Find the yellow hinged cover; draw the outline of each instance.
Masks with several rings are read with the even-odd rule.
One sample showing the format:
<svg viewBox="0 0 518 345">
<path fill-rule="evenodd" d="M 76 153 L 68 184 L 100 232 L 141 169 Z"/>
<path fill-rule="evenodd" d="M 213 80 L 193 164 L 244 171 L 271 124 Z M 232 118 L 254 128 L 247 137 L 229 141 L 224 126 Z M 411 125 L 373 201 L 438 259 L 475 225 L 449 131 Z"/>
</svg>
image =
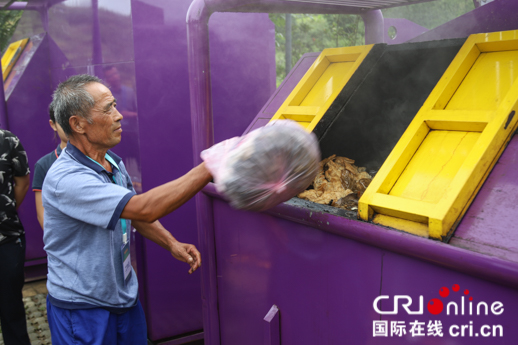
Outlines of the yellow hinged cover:
<svg viewBox="0 0 518 345">
<path fill-rule="evenodd" d="M 271 121 L 279 119 L 288 119 L 295 120 L 310 132 L 313 130 L 337 96 L 360 65 L 371 49 L 373 45 L 359 46 L 340 48 L 331 48 L 323 50 L 319 56 L 284 102 L 272 118 Z"/>
<path fill-rule="evenodd" d="M 443 239 L 461 218 L 517 128 L 518 92 L 518 30 L 471 35 L 462 47 L 377 174 L 359 202 L 359 216 L 364 220 L 372 220 L 377 223 L 424 236 Z"/>
<path fill-rule="evenodd" d="M 3 79 L 5 81 L 12 68 L 15 64 L 21 53 L 25 47 L 29 39 L 27 38 L 11 43 L 6 50 L 1 60 Z"/>
</svg>

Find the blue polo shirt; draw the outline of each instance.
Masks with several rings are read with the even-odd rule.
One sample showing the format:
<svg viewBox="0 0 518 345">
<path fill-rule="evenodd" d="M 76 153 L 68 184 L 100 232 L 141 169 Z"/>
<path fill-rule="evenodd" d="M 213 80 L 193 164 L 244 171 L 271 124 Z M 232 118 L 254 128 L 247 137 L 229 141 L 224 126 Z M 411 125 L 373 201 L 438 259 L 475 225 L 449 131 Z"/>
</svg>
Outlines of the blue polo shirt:
<svg viewBox="0 0 518 345">
<path fill-rule="evenodd" d="M 69 142 L 66 148 L 49 170 L 43 184 L 42 197 L 44 209 L 44 247 L 48 257 L 48 276 L 47 285 L 50 303 L 58 307 L 68 309 L 85 309 L 102 307 L 111 311 L 122 312 L 135 305 L 137 301 L 138 285 L 135 273 L 132 268 L 129 280 L 124 283 L 121 253 L 122 243 L 122 224 L 120 216 L 129 199 L 136 194 L 121 158 L 109 150 L 107 154 L 117 166 L 112 164 L 113 174 L 109 172 L 85 155 Z M 130 228 L 130 221 L 126 220 L 128 232 Z"/>
<path fill-rule="evenodd" d="M 59 143 L 57 148 L 53 151 L 44 156 L 38 160 L 34 167 L 33 181 L 32 186 L 32 190 L 41 192 L 43 183 L 44 180 L 48 171 L 52 165 L 58 158 L 62 151 Z"/>
</svg>

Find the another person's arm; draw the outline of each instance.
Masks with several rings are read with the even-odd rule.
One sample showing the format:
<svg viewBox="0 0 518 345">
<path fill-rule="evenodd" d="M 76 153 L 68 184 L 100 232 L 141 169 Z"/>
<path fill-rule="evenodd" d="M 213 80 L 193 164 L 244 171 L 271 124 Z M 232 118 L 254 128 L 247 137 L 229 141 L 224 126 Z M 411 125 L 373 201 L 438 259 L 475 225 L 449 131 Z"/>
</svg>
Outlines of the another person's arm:
<svg viewBox="0 0 518 345">
<path fill-rule="evenodd" d="M 30 183 L 30 179 L 29 175 L 24 175 L 26 176 L 14 176 L 14 180 L 15 184 L 14 189 L 14 195 L 16 203 L 16 209 L 18 209 L 22 203 L 29 188 Z"/>
<path fill-rule="evenodd" d="M 201 264 L 201 257 L 199 252 L 194 245 L 190 244 L 182 243 L 176 240 L 172 234 L 163 227 L 159 221 L 156 221 L 152 223 L 148 223 L 141 221 L 132 221 L 132 224 L 142 236 L 158 244 L 162 247 L 170 252 L 172 256 L 181 261 L 189 264 L 190 266 L 189 274 L 193 273 Z"/>
<path fill-rule="evenodd" d="M 18 138 L 14 137 L 17 139 L 11 141 L 12 147 L 12 164 L 14 176 L 14 196 L 16 204 L 16 209 L 18 209 L 22 203 L 29 188 L 30 182 L 30 178 L 29 173 L 30 173 L 27 156 L 26 152 Z"/>
<path fill-rule="evenodd" d="M 43 230 L 43 222 L 44 208 L 42 202 L 42 192 L 40 191 L 35 191 L 35 198 L 36 206 L 37 218 L 40 225 Z"/>
<path fill-rule="evenodd" d="M 189 200 L 209 182 L 211 181 L 212 177 L 204 163 L 202 163 L 184 175 L 175 180 L 152 189 L 145 193 L 131 197 L 122 212 L 120 218 L 130 219 L 134 221 L 142 221 L 148 223 L 152 223 L 175 210 Z"/>
</svg>

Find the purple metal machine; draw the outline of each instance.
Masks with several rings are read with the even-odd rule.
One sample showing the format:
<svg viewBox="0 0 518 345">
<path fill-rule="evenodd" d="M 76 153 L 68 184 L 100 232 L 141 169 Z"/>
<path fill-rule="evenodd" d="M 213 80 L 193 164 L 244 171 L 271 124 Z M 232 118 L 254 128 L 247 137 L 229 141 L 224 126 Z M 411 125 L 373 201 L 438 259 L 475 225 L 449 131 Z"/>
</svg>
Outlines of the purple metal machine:
<svg viewBox="0 0 518 345">
<path fill-rule="evenodd" d="M 196 224 L 204 263 L 201 275 L 189 276 L 183 264 L 175 262 L 168 253 L 135 234 L 136 266 L 151 340 L 173 345 L 205 338 L 206 344 L 399 344 L 403 343 L 440 344 L 515 344 L 518 338 L 513 322 L 517 317 L 518 245 L 513 229 L 518 141 L 513 139 L 468 211 L 450 244 L 438 243 L 366 223 L 285 203 L 263 214 L 232 210 L 210 185 L 192 201 L 161 221 L 180 241 L 197 243 Z M 123 157 L 137 189 L 143 192 L 183 174 L 200 161 L 199 152 L 214 143 L 266 123 L 272 104 L 287 96 L 305 68 L 295 70 L 275 92 L 274 27 L 265 13 L 349 13 L 362 15 L 366 28 L 366 43 L 397 43 L 466 37 L 471 33 L 518 29 L 518 4 L 513 0 L 475 0 L 477 9 L 430 31 L 403 19 L 384 19 L 379 8 L 408 4 L 422 1 L 218 0 L 84 0 L 34 0 L 14 3 L 10 8 L 26 10 L 12 40 L 31 37 L 31 44 L 24 51 L 5 84 L 5 98 L 0 93 L 0 124 L 18 135 L 27 150 L 32 168 L 37 159 L 55 148 L 46 110 L 57 83 L 76 73 L 92 73 L 106 80 L 124 101 L 123 142 L 114 150 Z M 45 255 L 31 191 L 19 212 L 27 232 L 27 278 L 36 279 L 45 274 Z M 374 321 L 411 325 L 422 327 L 423 337 L 373 337 Z M 426 310 L 428 301 L 438 297 L 442 286 L 450 287 L 448 299 L 460 308 L 456 315 L 432 316 Z M 424 314 L 408 314 L 402 310 L 405 299 L 399 300 L 399 314 L 379 315 L 373 308 L 373 301 L 381 296 L 382 309 L 387 311 L 397 296 L 411 296 L 410 311 L 416 311 L 423 295 Z M 427 335 L 429 321 L 442 321 L 444 337 Z M 480 301 L 488 304 L 488 315 L 474 315 Z M 481 327 L 487 332 L 503 330 L 503 337 L 482 336 Z M 389 26 L 397 27 L 398 36 L 392 41 L 386 33 Z M 452 291 L 453 283 L 461 290 Z"/>
<path fill-rule="evenodd" d="M 28 153 L 31 169 L 39 158 L 55 149 L 47 111 L 52 92 L 59 82 L 74 74 L 85 73 L 94 74 L 105 80 L 118 100 L 123 117 L 123 142 L 113 150 L 123 158 L 138 192 L 145 191 L 183 175 L 193 167 L 187 55 L 187 34 L 185 19 L 191 0 L 160 1 L 142 0 L 98 0 L 86 1 L 34 0 L 24 3 L 14 3 L 10 8 L 25 10 L 12 40 L 30 37 L 30 41 L 5 83 L 5 104 L 1 96 L 0 113 L 1 126 L 18 135 Z M 274 26 L 265 14 L 239 14 L 223 13 L 213 16 L 210 23 L 214 116 L 219 124 L 214 130 L 216 141 L 241 134 L 275 89 L 275 57 Z M 188 275 L 186 266 L 173 259 L 169 253 L 134 233 L 134 255 L 140 286 L 140 297 L 146 313 L 150 340 L 174 345 L 203 339 L 200 274 Z M 46 275 L 46 258 L 43 250 L 42 231 L 37 221 L 33 194 L 30 190 L 19 212 L 27 234 L 27 252 L 26 275 L 28 280 L 40 279 Z M 195 202 L 191 201 L 161 221 L 180 241 L 197 244 Z"/>
<path fill-rule="evenodd" d="M 200 246 L 204 260 L 202 278 L 205 342 L 209 344 L 309 344 L 517 344 L 518 333 L 513 321 L 518 318 L 518 237 L 515 229 L 518 153 L 518 140 L 515 135 L 472 204 L 449 244 L 425 239 L 372 224 L 315 210 L 292 202 L 282 204 L 264 213 L 245 212 L 232 209 L 210 183 L 196 198 Z M 429 32 L 406 21 L 385 20 L 377 8 L 404 1 L 369 1 L 194 0 L 187 15 L 191 110 L 195 164 L 200 162 L 199 153 L 214 143 L 213 97 L 211 91 L 208 21 L 212 14 L 220 12 L 347 13 L 361 14 L 366 24 L 366 44 L 389 42 L 385 33 L 386 25 L 395 25 L 405 41 L 410 39 L 415 42 L 453 38 L 464 38 L 473 33 L 518 29 L 518 2 L 509 0 L 476 1 L 476 9 Z M 286 97 L 303 74 L 295 68 L 248 127 L 255 128 L 269 121 L 273 107 Z M 444 302 L 444 311 L 433 314 L 434 307 Z M 300 60 L 298 67 L 311 64 Z M 375 10 L 366 11 L 367 3 Z"/>
</svg>

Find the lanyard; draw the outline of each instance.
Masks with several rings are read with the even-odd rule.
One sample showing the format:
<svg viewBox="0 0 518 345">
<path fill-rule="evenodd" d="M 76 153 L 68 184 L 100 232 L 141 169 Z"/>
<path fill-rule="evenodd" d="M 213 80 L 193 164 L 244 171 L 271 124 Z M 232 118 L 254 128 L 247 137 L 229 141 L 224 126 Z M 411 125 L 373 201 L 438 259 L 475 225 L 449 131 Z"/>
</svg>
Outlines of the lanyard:
<svg viewBox="0 0 518 345">
<path fill-rule="evenodd" d="M 115 178 L 115 174 L 112 173 L 111 178 L 112 182 L 118 185 L 123 186 L 120 170 L 118 166 L 114 160 L 107 154 L 105 154 L 105 159 L 115 167 L 119 170 L 119 178 L 120 184 L 118 183 L 117 182 Z M 121 224 L 123 237 L 123 243 L 127 243 L 127 226 L 126 221 L 125 219 L 121 219 Z M 87 156 L 90 160 L 94 162 L 105 170 L 103 166 L 96 161 L 91 158 Z"/>
</svg>

